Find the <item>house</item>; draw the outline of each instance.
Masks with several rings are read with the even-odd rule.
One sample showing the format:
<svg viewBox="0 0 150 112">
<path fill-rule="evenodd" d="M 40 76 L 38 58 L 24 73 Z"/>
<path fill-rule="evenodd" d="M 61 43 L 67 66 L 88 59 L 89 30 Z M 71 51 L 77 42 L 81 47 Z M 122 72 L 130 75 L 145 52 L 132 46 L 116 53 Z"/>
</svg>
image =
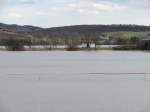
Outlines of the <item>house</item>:
<svg viewBox="0 0 150 112">
<path fill-rule="evenodd" d="M 144 50 L 150 50 L 150 37 L 148 37 L 140 39 L 137 45 L 138 48 Z"/>
</svg>

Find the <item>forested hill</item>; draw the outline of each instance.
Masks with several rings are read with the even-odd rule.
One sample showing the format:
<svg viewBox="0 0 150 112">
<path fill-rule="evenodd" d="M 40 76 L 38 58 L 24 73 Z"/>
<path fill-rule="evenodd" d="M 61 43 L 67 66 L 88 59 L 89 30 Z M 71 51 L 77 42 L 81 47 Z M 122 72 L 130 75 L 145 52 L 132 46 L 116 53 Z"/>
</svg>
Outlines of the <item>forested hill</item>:
<svg viewBox="0 0 150 112">
<path fill-rule="evenodd" d="M 58 27 L 46 29 L 47 31 L 51 32 L 55 31 L 64 32 L 76 32 L 81 33 L 92 32 L 90 33 L 95 32 L 111 32 L 126 31 L 137 32 L 150 31 L 150 26 L 146 26 L 132 25 L 78 25 L 74 26 L 70 26 Z"/>
<path fill-rule="evenodd" d="M 6 33 L 8 32 L 10 36 L 10 31 L 11 33 L 15 33 L 17 34 L 27 36 L 25 35 L 30 35 L 34 37 L 62 37 L 66 36 L 73 35 L 79 36 L 80 34 L 85 35 L 91 34 L 89 35 L 95 34 L 99 34 L 103 32 L 113 32 L 126 31 L 137 32 L 150 31 L 150 26 L 146 26 L 132 25 L 83 25 L 69 26 L 59 27 L 47 28 L 43 28 L 32 26 L 24 25 L 26 26 L 12 25 L 11 25 L 0 23 L 0 31 L 4 31 Z"/>
</svg>

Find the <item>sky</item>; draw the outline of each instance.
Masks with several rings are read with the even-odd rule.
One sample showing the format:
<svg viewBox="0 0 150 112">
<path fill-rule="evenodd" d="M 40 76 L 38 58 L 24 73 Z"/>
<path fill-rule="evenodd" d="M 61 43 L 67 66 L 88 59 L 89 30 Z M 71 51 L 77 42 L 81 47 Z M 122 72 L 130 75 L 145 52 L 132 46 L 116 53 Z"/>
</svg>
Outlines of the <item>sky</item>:
<svg viewBox="0 0 150 112">
<path fill-rule="evenodd" d="M 129 24 L 146 25 L 150 25 L 150 0 L 0 0 L 0 22 L 3 23 L 12 24 L 27 25 L 31 25 L 43 27 L 47 28 L 48 27 L 55 27 L 60 26 L 88 24 Z"/>
</svg>

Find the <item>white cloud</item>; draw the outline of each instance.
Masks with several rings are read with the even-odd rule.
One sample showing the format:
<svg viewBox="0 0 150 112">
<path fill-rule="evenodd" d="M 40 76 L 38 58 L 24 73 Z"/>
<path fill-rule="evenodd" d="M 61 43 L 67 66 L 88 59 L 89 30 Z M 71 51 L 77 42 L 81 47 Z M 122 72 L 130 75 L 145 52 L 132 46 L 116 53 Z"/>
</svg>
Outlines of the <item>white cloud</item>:
<svg viewBox="0 0 150 112">
<path fill-rule="evenodd" d="M 20 18 L 24 17 L 20 14 L 13 12 L 11 13 L 10 13 L 6 16 L 13 18 Z"/>
<path fill-rule="evenodd" d="M 36 2 L 33 0 L 20 0 L 17 2 L 19 2 L 23 4 L 32 4 Z"/>
<path fill-rule="evenodd" d="M 7 0 L 0 0 L 0 8 L 4 8 L 3 7 L 5 4 Z"/>
<path fill-rule="evenodd" d="M 149 23 L 148 19 L 144 20 L 143 18 L 150 18 L 149 14 L 150 6 L 150 0 L 0 0 L 0 7 L 5 6 L 4 8 L 1 8 L 0 22 L 18 23 L 23 24 L 33 24 L 49 26 L 53 25 L 53 26 L 57 25 L 57 26 L 61 25 L 72 24 L 103 24 L 124 23 L 135 23 L 140 24 L 145 23 L 143 24 Z"/>
<path fill-rule="evenodd" d="M 130 2 L 130 6 L 131 5 L 135 7 L 142 8 L 147 8 L 145 9 L 150 8 L 150 0 L 130 0 L 129 4 Z"/>
<path fill-rule="evenodd" d="M 10 19 L 17 19 L 15 20 L 20 19 L 24 17 L 20 14 L 14 12 L 10 12 L 10 13 L 3 15 L 1 18 L 9 20 Z"/>
<path fill-rule="evenodd" d="M 0 0 L 0 5 L 3 4 L 4 0 Z"/>
<path fill-rule="evenodd" d="M 56 13 L 47 11 L 37 11 L 35 14 L 39 16 L 56 16 Z"/>
<path fill-rule="evenodd" d="M 93 14 L 99 14 L 101 12 L 106 12 L 119 11 L 123 10 L 127 8 L 126 6 L 122 6 L 112 2 L 108 1 L 104 1 L 88 0 L 80 0 L 82 1 L 70 2 L 58 7 L 54 7 L 50 9 L 56 9 L 53 11 L 69 11 L 82 13 Z"/>
</svg>

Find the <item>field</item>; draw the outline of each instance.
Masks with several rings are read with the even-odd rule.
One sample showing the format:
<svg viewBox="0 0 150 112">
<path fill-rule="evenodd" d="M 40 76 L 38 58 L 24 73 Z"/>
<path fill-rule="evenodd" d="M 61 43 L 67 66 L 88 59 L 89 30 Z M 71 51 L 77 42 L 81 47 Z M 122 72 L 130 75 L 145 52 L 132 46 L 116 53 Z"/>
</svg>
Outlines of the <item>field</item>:
<svg viewBox="0 0 150 112">
<path fill-rule="evenodd" d="M 148 37 L 148 36 L 150 33 L 149 31 L 141 32 L 126 32 L 123 31 L 119 32 L 106 32 L 102 34 L 105 35 L 108 37 L 118 37 L 127 38 L 136 37 L 141 38 Z"/>
</svg>

